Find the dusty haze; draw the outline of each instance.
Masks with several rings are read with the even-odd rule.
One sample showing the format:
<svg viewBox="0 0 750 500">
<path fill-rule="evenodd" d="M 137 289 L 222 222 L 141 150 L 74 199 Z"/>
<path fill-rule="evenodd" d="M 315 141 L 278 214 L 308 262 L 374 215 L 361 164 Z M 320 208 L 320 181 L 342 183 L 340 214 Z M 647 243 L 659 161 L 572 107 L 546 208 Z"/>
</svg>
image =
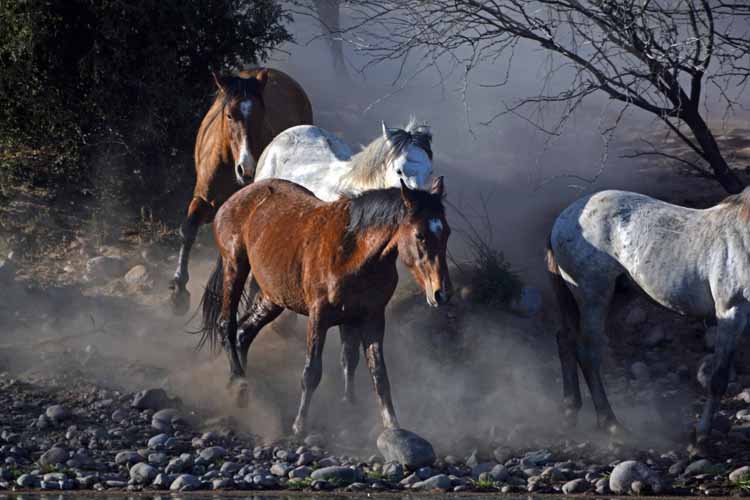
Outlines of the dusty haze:
<svg viewBox="0 0 750 500">
<path fill-rule="evenodd" d="M 699 194 L 706 199 L 719 199 L 723 192 L 710 182 L 685 178 L 668 169 L 617 158 L 639 134 L 652 134 L 654 120 L 636 111 L 629 112 L 609 146 L 607 161 L 602 165 L 604 146 L 598 127 L 614 117 L 604 98 L 593 99 L 572 117 L 562 136 L 553 141 L 520 118 L 502 117 L 487 127 L 479 124 L 499 110 L 500 99 L 512 100 L 537 87 L 544 74 L 544 56 L 532 47 L 524 47 L 517 56 L 510 85 L 496 90 L 477 86 L 505 72 L 501 64 L 480 68 L 471 75 L 466 112 L 459 77 L 439 82 L 435 73 L 426 72 L 398 91 L 392 85 L 394 66 L 372 67 L 364 77 L 351 70 L 348 78 L 333 73 L 326 43 L 314 39 L 318 27 L 313 20 L 298 16 L 291 29 L 299 43 L 279 50 L 267 64 L 285 70 L 302 84 L 312 100 L 316 124 L 340 134 L 353 148 L 379 135 L 381 119 L 393 126 L 405 124 L 412 115 L 432 125 L 435 172 L 445 176 L 449 200 L 470 215 L 484 213 L 479 199 L 484 196 L 496 247 L 502 250 L 526 283 L 545 289 L 543 254 L 549 229 L 558 211 L 580 195 L 603 188 L 632 189 L 678 201 Z M 482 442 L 518 440 L 527 445 L 559 430 L 557 404 L 561 393 L 552 319 L 546 313 L 535 319 L 521 319 L 508 314 L 479 314 L 457 303 L 447 313 L 428 310 L 408 276 L 403 276 L 400 296 L 416 295 L 390 315 L 386 337 L 386 357 L 397 411 L 401 424 L 426 436 L 443 452 L 462 452 Z M 137 306 L 115 299 L 69 300 L 63 293 L 49 304 L 45 319 L 8 337 L 14 343 L 78 333 L 89 328 L 93 317 L 103 333 L 69 341 L 70 362 L 74 364 L 94 350 L 102 361 L 87 365 L 88 374 L 131 388 L 163 384 L 186 400 L 210 412 L 232 414 L 255 432 L 274 438 L 288 430 L 299 398 L 299 381 L 304 359 L 304 322 L 291 319 L 265 331 L 252 346 L 249 359 L 252 402 L 249 410 L 235 410 L 224 388 L 228 371 L 226 357 L 191 352 L 197 339 L 183 333 L 196 325 L 173 318 L 161 307 Z M 311 427 L 341 436 L 354 453 L 372 450 L 379 423 L 365 365 L 361 360 L 357 381 L 360 406 L 352 411 L 338 402 L 344 390 L 338 362 L 339 346 L 337 329 L 330 330 L 324 360 L 324 376 L 311 408 Z M 191 262 L 190 290 L 195 308 L 215 257 L 208 226 L 201 229 L 201 246 Z M 632 427 L 663 424 L 649 401 L 623 402 L 614 397 L 615 408 Z M 594 427 L 590 401 L 586 401 L 582 422 L 583 436 Z M 458 230 L 450 243 L 454 255 L 460 260 L 467 255 Z M 354 67 L 363 61 L 346 46 L 346 56 Z M 47 370 L 68 369 L 66 364 L 39 362 Z M 449 214 L 450 223 L 460 231 L 461 220 Z M 37 360 L 37 348 L 19 361 Z M 572 174 L 596 180 L 589 183 L 568 176 Z M 109 358 L 118 360 L 113 366 L 134 368 L 112 370 Z M 34 300 L 23 294 L 18 301 Z"/>
</svg>

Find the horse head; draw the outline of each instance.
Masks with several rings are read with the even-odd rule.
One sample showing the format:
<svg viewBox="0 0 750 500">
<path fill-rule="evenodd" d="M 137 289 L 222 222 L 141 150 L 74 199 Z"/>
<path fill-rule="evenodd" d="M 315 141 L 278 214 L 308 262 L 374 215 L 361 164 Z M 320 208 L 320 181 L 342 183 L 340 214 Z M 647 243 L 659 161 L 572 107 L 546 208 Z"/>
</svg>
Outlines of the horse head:
<svg viewBox="0 0 750 500">
<path fill-rule="evenodd" d="M 432 137 L 429 127 L 424 125 L 417 125 L 413 119 L 405 129 L 390 128 L 382 121 L 382 130 L 383 138 L 390 147 L 386 174 L 387 178 L 386 185 L 399 186 L 401 181 L 410 189 L 421 189 L 425 190 L 430 188 L 430 179 L 432 175 L 432 154 L 431 143 Z"/>
<path fill-rule="evenodd" d="M 233 158 L 236 179 L 240 185 L 244 185 L 247 179 L 253 179 L 255 171 L 255 162 L 261 153 L 260 134 L 265 118 L 265 107 L 263 97 L 263 93 L 268 77 L 268 69 L 262 69 L 254 77 L 246 78 L 231 76 L 220 76 L 214 73 L 214 81 L 224 101 L 223 110 L 227 125 L 228 140 Z"/>
<path fill-rule="evenodd" d="M 448 302 L 452 294 L 452 286 L 448 270 L 446 254 L 450 228 L 446 220 L 444 207 L 442 202 L 444 193 L 443 176 L 435 178 L 429 191 L 410 189 L 402 180 L 401 185 L 401 196 L 407 213 L 399 229 L 398 249 L 400 258 L 409 269 L 425 293 L 428 304 L 433 307 L 437 307 Z"/>
</svg>

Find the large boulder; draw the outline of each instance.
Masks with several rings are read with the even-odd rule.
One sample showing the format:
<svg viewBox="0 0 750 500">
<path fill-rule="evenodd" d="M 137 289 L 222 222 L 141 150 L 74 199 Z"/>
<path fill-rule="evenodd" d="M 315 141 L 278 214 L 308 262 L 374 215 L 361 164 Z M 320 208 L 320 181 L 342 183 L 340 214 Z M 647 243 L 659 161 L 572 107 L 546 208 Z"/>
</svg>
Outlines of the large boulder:
<svg viewBox="0 0 750 500">
<path fill-rule="evenodd" d="M 380 434 L 377 440 L 377 445 L 386 462 L 398 462 L 411 469 L 432 465 L 436 458 L 434 450 L 431 444 L 423 438 L 412 432 L 402 429 L 387 429 Z"/>
<path fill-rule="evenodd" d="M 638 461 L 633 460 L 629 460 L 620 463 L 612 470 L 609 480 L 609 487 L 612 492 L 616 494 L 627 494 L 631 492 L 633 483 L 638 482 L 648 486 L 651 492 L 658 494 L 662 489 L 662 483 L 658 475 L 646 465 Z"/>
</svg>

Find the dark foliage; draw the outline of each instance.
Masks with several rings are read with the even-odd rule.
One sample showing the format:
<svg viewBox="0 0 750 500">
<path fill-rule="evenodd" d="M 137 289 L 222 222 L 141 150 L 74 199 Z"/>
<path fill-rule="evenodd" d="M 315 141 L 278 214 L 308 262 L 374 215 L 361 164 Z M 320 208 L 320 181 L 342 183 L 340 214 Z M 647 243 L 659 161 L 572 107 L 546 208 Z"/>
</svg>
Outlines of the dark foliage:
<svg viewBox="0 0 750 500">
<path fill-rule="evenodd" d="M 0 134 L 0 181 L 6 185 L 28 183 L 58 188 L 72 185 L 87 188 L 99 197 L 122 196 L 138 206 L 154 207 L 174 192 L 188 191 L 194 175 L 192 151 L 199 122 L 209 106 L 214 87 L 210 71 L 228 72 L 264 59 L 269 49 L 290 38 L 283 24 L 288 18 L 274 0 L 148 0 L 123 2 L 118 0 L 9 0 L 0 2 Z"/>
</svg>

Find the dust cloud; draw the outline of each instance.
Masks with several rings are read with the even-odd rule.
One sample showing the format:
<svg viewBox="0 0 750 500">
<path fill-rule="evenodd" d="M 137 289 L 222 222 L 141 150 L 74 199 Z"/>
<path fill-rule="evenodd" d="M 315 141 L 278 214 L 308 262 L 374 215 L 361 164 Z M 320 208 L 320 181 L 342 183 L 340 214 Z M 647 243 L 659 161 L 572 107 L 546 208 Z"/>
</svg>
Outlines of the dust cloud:
<svg viewBox="0 0 750 500">
<path fill-rule="evenodd" d="M 653 121 L 634 112 L 627 115 L 607 151 L 596 124 L 613 118 L 604 99 L 591 101 L 571 118 L 564 134 L 553 141 L 519 117 L 505 116 L 486 126 L 479 124 L 500 109 L 500 99 L 510 100 L 535 87 L 544 73 L 543 55 L 528 46 L 518 55 L 510 85 L 497 90 L 478 87 L 506 69 L 489 65 L 472 74 L 470 91 L 464 103 L 460 77 L 438 82 L 436 74 L 427 72 L 395 91 L 393 65 L 372 67 L 364 76 L 353 70 L 364 61 L 345 44 L 348 76 L 335 73 L 327 44 L 316 37 L 318 26 L 314 20 L 298 16 L 291 28 L 298 42 L 274 53 L 268 64 L 288 72 L 307 90 L 313 104 L 316 124 L 338 133 L 353 147 L 367 143 L 379 134 L 381 119 L 391 126 L 403 125 L 413 116 L 432 125 L 435 172 L 445 176 L 449 200 L 481 225 L 483 215 L 491 222 L 492 245 L 503 251 L 524 282 L 546 291 L 543 257 L 548 232 L 556 213 L 575 198 L 601 188 L 632 189 L 677 199 L 707 183 L 684 178 L 665 168 L 651 168 L 617 156 L 633 138 L 652 129 Z M 555 341 L 554 317 L 546 311 L 531 320 L 507 313 L 478 311 L 456 299 L 446 310 L 431 311 L 406 274 L 388 315 L 385 351 L 397 414 L 403 427 L 419 432 L 444 453 L 462 453 L 490 444 L 549 446 L 547 438 L 560 436 L 559 402 L 561 389 Z M 290 428 L 299 397 L 299 381 L 304 361 L 304 319 L 287 314 L 263 332 L 250 349 L 248 376 L 251 390 L 250 408 L 238 410 L 225 386 L 229 368 L 225 357 L 192 352 L 198 338 L 184 334 L 198 323 L 172 317 L 164 304 L 136 305 L 126 299 L 78 296 L 63 290 L 38 307 L 46 316 L 4 336 L 4 341 L 25 350 L 25 355 L 5 362 L 32 371 L 62 372 L 78 366 L 89 376 L 131 389 L 162 385 L 194 406 L 210 413 L 234 416 L 245 428 L 271 439 L 284 435 Z M 356 381 L 359 404 L 351 409 L 340 401 L 343 391 L 337 330 L 328 333 L 324 359 L 324 376 L 311 407 L 310 428 L 336 436 L 338 445 L 356 454 L 372 451 L 379 427 L 379 419 L 364 360 L 360 362 Z M 191 261 L 189 289 L 195 309 L 214 260 L 210 229 L 203 227 Z M 614 408 L 632 427 L 660 425 L 649 401 L 623 403 L 615 394 Z M 462 220 L 448 215 L 454 231 L 452 252 L 460 262 L 468 256 L 461 237 Z M 48 362 L 38 357 L 48 348 L 45 339 L 71 337 L 60 348 L 67 354 Z M 591 405 L 587 399 L 579 427 L 584 437 L 594 429 Z M 154 277 L 163 288 L 173 270 L 171 262 Z M 36 299 L 25 290 L 14 299 L 26 303 Z M 610 363 L 604 369 L 620 379 L 624 375 Z M 709 185 L 706 196 L 720 196 L 719 188 Z M 593 178 L 593 182 L 582 182 L 569 175 Z"/>
</svg>

